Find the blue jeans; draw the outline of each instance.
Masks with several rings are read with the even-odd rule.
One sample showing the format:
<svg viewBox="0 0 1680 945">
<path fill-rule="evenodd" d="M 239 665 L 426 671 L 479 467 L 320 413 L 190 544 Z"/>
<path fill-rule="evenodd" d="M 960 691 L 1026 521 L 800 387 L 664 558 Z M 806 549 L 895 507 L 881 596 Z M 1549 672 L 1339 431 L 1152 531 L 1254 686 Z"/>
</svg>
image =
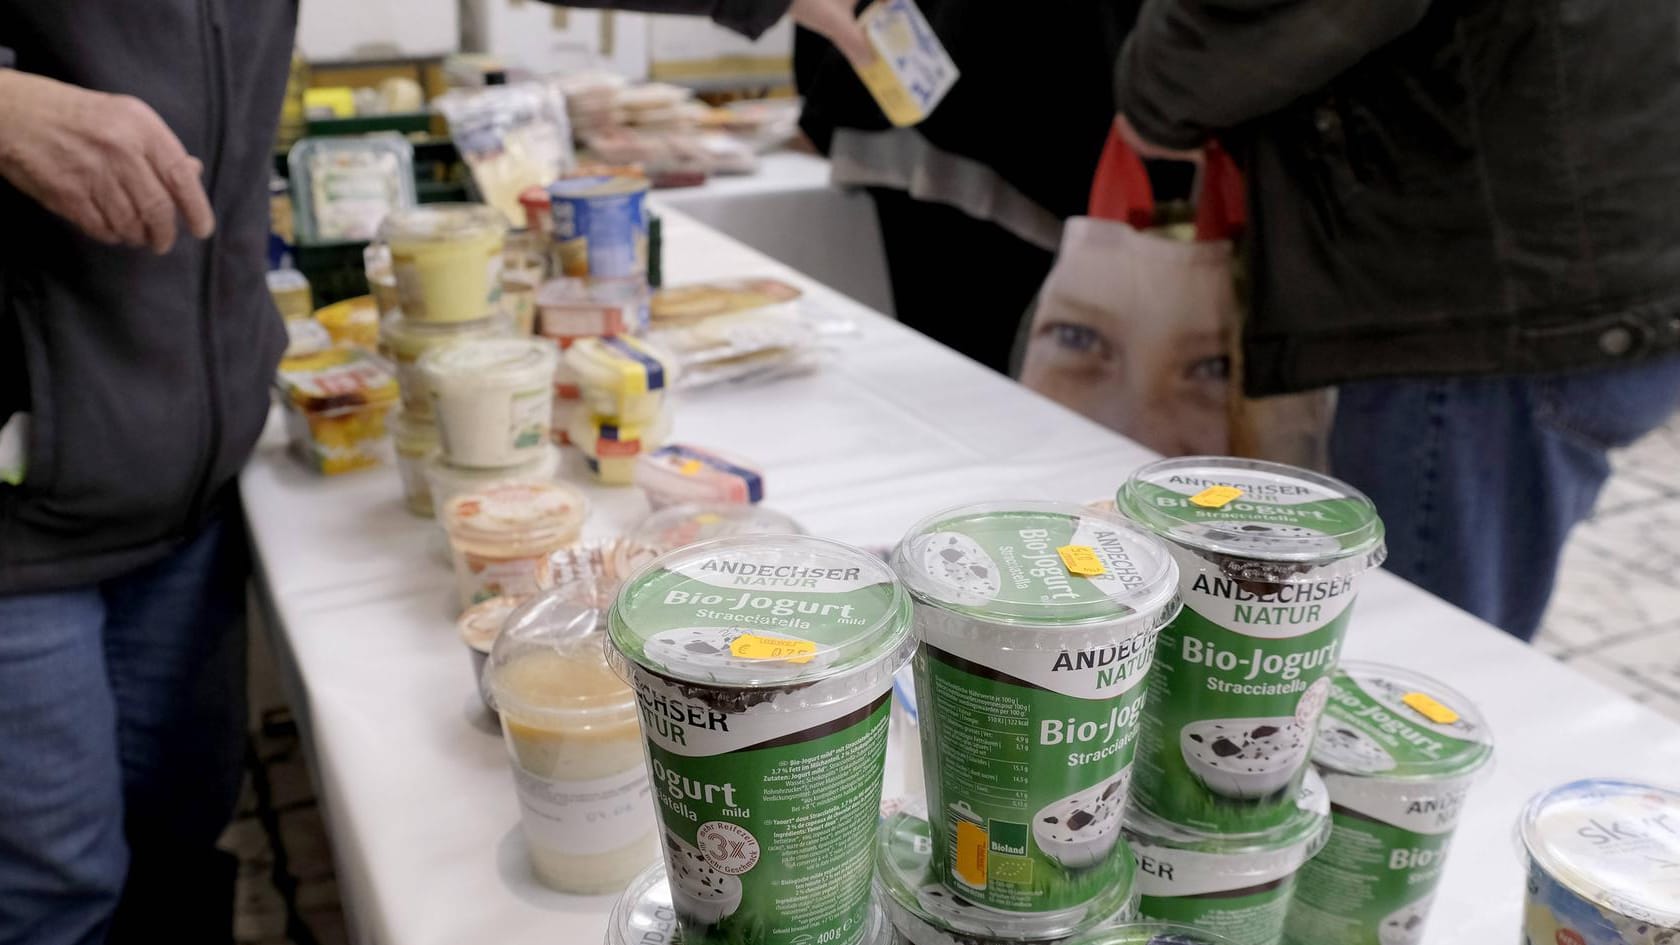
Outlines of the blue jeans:
<svg viewBox="0 0 1680 945">
<path fill-rule="evenodd" d="M 1332 471 L 1371 496 L 1388 528 L 1389 570 L 1526 641 L 1536 633 L 1554 585 L 1561 550 L 1573 526 L 1588 516 L 1610 471 L 1607 451 L 1628 445 L 1661 425 L 1680 403 L 1680 359 L 1670 358 L 1633 366 L 1578 374 L 1499 378 L 1456 378 L 1361 382 L 1341 386 L 1331 443 Z"/>
<path fill-rule="evenodd" d="M 233 884 L 238 864 L 214 846 L 237 804 L 245 730 L 244 590 L 249 561 L 241 522 L 234 516 L 215 522 L 164 560 L 101 584 L 62 591 L 0 596 L 0 944 L 231 941 Z"/>
</svg>

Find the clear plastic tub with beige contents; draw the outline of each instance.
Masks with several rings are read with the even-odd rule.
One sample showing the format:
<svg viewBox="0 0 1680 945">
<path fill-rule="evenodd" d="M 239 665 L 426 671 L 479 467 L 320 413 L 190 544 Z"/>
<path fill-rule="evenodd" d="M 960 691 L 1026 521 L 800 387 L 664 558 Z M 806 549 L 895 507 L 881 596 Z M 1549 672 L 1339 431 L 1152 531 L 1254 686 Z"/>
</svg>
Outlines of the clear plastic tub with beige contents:
<svg viewBox="0 0 1680 945">
<path fill-rule="evenodd" d="M 536 878 L 557 891 L 578 894 L 615 893 L 658 857 L 657 828 L 633 692 L 606 664 L 601 612 L 551 593 L 537 598 L 509 616 L 493 648 L 484 671 L 483 690 L 501 718 L 520 808 L 522 831 Z"/>
</svg>

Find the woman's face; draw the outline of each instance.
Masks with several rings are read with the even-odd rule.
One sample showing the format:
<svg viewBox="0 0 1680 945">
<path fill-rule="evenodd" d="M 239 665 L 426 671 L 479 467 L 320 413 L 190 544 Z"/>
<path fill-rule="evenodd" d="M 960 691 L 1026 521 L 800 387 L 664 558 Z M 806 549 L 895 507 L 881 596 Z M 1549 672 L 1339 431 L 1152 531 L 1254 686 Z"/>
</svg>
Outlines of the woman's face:
<svg viewBox="0 0 1680 945">
<path fill-rule="evenodd" d="M 1035 315 L 1022 367 L 1022 384 L 1164 455 L 1222 454 L 1227 451 L 1227 396 L 1229 365 L 1219 304 L 1184 307 L 1164 299 L 1116 298 L 1099 299 L 1059 283 L 1053 274 Z"/>
</svg>

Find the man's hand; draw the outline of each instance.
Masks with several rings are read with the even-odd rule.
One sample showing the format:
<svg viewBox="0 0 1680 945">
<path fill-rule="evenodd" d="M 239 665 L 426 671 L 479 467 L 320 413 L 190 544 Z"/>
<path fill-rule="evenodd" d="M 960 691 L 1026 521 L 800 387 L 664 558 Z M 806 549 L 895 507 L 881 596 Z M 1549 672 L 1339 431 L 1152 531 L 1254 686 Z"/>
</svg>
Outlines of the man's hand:
<svg viewBox="0 0 1680 945">
<path fill-rule="evenodd" d="M 214 232 L 214 215 L 200 180 L 202 168 L 152 108 L 135 98 L 91 91 L 43 77 L 0 68 L 0 177 L 103 244 L 149 247 L 154 253 L 164 254 L 175 244 L 177 215 L 184 218 L 192 235 L 202 240 Z"/>
<path fill-rule="evenodd" d="M 876 58 L 875 51 L 854 13 L 854 4 L 849 0 L 793 0 L 789 13 L 796 23 L 825 37 L 842 52 L 854 66 L 866 65 Z"/>
</svg>

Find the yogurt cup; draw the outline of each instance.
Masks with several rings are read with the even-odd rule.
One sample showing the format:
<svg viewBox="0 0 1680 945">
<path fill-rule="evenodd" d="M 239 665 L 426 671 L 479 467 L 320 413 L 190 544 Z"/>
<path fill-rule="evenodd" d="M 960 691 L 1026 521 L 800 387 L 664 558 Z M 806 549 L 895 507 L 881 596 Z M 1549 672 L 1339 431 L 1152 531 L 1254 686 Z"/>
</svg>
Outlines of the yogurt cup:
<svg viewBox="0 0 1680 945">
<path fill-rule="evenodd" d="M 719 945 L 748 941 L 763 945 L 855 945 L 866 940 L 871 919 L 871 867 L 885 759 L 892 676 L 911 652 L 909 597 L 882 560 L 848 545 L 804 536 L 750 536 L 704 542 L 667 554 L 639 571 L 622 589 L 610 615 L 608 657 L 637 692 L 676 913 L 687 945 Z"/>
<path fill-rule="evenodd" d="M 674 365 L 668 358 L 637 339 L 626 336 L 580 339 L 567 349 L 565 355 L 566 365 L 575 373 L 582 399 L 596 414 L 629 424 L 646 423 L 658 416 L 665 406 L 667 388 L 674 380 Z"/>
<path fill-rule="evenodd" d="M 663 863 L 657 863 L 635 878 L 615 904 L 609 918 L 604 945 L 688 945 L 690 939 L 684 937 L 670 890 L 667 866 Z M 883 911 L 873 904 L 864 924 L 860 945 L 893 945 L 895 937 Z"/>
<path fill-rule="evenodd" d="M 1672 945 L 1680 940 L 1680 790 L 1618 780 L 1583 780 L 1559 786 L 1530 799 L 1520 817 L 1518 834 L 1529 862 L 1523 945 Z"/>
<path fill-rule="evenodd" d="M 1157 634 L 1178 610 L 1176 565 L 1161 542 L 1119 518 L 1056 503 L 1016 502 L 969 506 L 939 513 L 915 525 L 893 553 L 894 568 L 915 597 L 915 627 L 920 644 L 913 665 L 934 851 L 933 870 L 942 882 L 977 906 L 1014 913 L 1042 935 L 1065 929 L 1132 869 L 1119 840 L 1142 704 Z"/>
<path fill-rule="evenodd" d="M 380 242 L 373 242 L 363 249 L 364 273 L 382 321 L 400 310 L 400 302 L 398 296 L 389 247 Z"/>
<path fill-rule="evenodd" d="M 641 455 L 634 465 L 634 483 L 646 494 L 651 507 L 657 510 L 676 505 L 694 502 L 710 502 L 722 504 L 756 504 L 764 498 L 763 476 L 747 463 L 710 450 L 679 444 L 669 444 Z"/>
<path fill-rule="evenodd" d="M 503 596 L 484 600 L 466 609 L 457 620 L 457 631 L 467 648 L 471 662 L 473 686 L 479 693 L 487 710 L 494 714 L 488 695 L 482 687 L 485 665 L 494 645 L 509 617 L 527 602 L 527 598 Z"/>
<path fill-rule="evenodd" d="M 411 513 L 424 518 L 432 518 L 434 513 L 432 498 L 425 471 L 427 463 L 439 454 L 439 440 L 436 425 L 429 419 L 412 416 L 405 411 L 398 411 L 394 419 L 392 433 L 406 506 Z"/>
<path fill-rule="evenodd" d="M 1177 924 L 1148 922 L 1136 922 L 1115 926 L 1069 940 L 1065 945 L 1232 945 L 1230 940 L 1212 933 Z"/>
<path fill-rule="evenodd" d="M 310 319 L 314 309 L 310 284 L 305 276 L 296 269 L 269 270 L 266 274 L 266 283 L 277 308 L 286 321 Z"/>
<path fill-rule="evenodd" d="M 377 349 L 379 333 L 379 312 L 372 296 L 359 296 L 332 303 L 313 312 L 314 319 L 326 328 L 335 345 L 353 346 L 372 351 Z"/>
<path fill-rule="evenodd" d="M 635 695 L 605 663 L 600 611 L 545 594 L 511 614 L 496 642 L 483 673 L 483 689 L 500 717 L 520 807 L 522 831 L 536 878 L 557 891 L 578 894 L 614 893 L 658 857 L 657 832 L 638 725 Z"/>
<path fill-rule="evenodd" d="M 878 832 L 876 858 L 876 897 L 884 906 L 900 940 L 908 945 L 980 945 L 1001 942 L 1053 943 L 1134 918 L 1137 904 L 1136 865 L 1124 839 L 1117 840 L 1119 870 L 1112 884 L 1085 905 L 1069 912 L 1056 923 L 1046 923 L 1039 917 L 989 909 L 968 899 L 965 890 L 954 889 L 942 882 L 933 864 L 936 847 L 924 811 L 915 802 L 884 820 Z"/>
<path fill-rule="evenodd" d="M 559 549 L 577 541 L 588 509 L 583 494 L 558 482 L 501 482 L 451 498 L 441 508 L 441 519 L 449 535 L 461 607 L 499 596 L 533 596 L 549 585 L 551 577 L 550 557 Z"/>
<path fill-rule="evenodd" d="M 556 481 L 563 457 L 558 447 L 550 446 L 530 461 L 511 467 L 485 469 L 453 466 L 439 453 L 426 463 L 425 473 L 434 508 L 441 509 L 451 499 L 461 494 L 480 490 L 497 483 L 510 482 L 528 482 L 543 483 Z"/>
<path fill-rule="evenodd" d="M 380 226 L 380 238 L 389 247 L 399 303 L 406 318 L 423 322 L 455 322 L 480 320 L 497 310 L 507 220 L 498 210 L 482 204 L 449 203 L 424 205 L 390 212 Z"/>
<path fill-rule="evenodd" d="M 484 468 L 513 466 L 530 460 L 549 446 L 553 387 L 557 353 L 553 345 L 534 339 L 501 338 L 467 341 L 429 351 L 420 361 L 439 427 L 442 450 L 453 465 Z"/>
<path fill-rule="evenodd" d="M 648 262 L 648 224 L 645 203 L 649 185 L 647 179 L 624 176 L 597 176 L 562 179 L 549 186 L 553 240 L 561 274 L 572 277 L 619 278 L 645 275 Z"/>
<path fill-rule="evenodd" d="M 491 317 L 469 322 L 449 323 L 423 323 L 404 318 L 400 313 L 381 322 L 379 337 L 379 352 L 393 364 L 401 393 L 404 409 L 416 417 L 433 417 L 433 407 L 428 386 L 419 365 L 422 356 L 432 349 L 467 340 L 502 337 L 509 334 L 508 323 L 500 317 Z"/>
<path fill-rule="evenodd" d="M 1134 792 L 1138 806 L 1165 821 L 1200 831 L 1225 835 L 1268 831 L 1294 817 L 1293 797 L 1308 766 L 1313 734 L 1331 687 L 1360 575 L 1384 560 L 1383 526 L 1370 500 L 1347 484 L 1312 472 L 1278 464 L 1227 458 L 1192 457 L 1152 463 L 1136 472 L 1120 489 L 1115 502 L 1122 513 L 1166 540 L 1178 565 L 1184 610 L 1161 634 L 1140 736 Z"/>
<path fill-rule="evenodd" d="M 585 454 L 587 467 L 596 480 L 604 484 L 627 486 L 632 484 L 637 460 L 642 454 L 663 444 L 669 433 L 671 419 L 662 413 L 647 424 L 622 422 L 601 417 L 586 409 L 580 409 L 574 416 L 568 431 L 569 442 Z"/>
<path fill-rule="evenodd" d="M 1267 833 L 1235 837 L 1218 837 L 1187 831 L 1134 808 L 1127 813 L 1126 835 L 1139 862 L 1140 914 L 1148 920 L 1178 923 L 1227 937 L 1233 945 L 1277 945 L 1280 941 L 1300 868 L 1323 848 L 1330 832 L 1329 802 L 1323 782 L 1310 769 L 1303 779 L 1288 820 Z"/>
<path fill-rule="evenodd" d="M 1467 698 L 1436 681 L 1397 667 L 1357 662 L 1344 664 L 1333 678 L 1330 700 L 1319 722 L 1313 758 L 1330 794 L 1333 828 L 1324 853 L 1304 865 L 1283 940 L 1290 945 L 1421 945 L 1433 896 L 1465 797 L 1493 755 L 1491 736 L 1479 712 Z"/>
</svg>

